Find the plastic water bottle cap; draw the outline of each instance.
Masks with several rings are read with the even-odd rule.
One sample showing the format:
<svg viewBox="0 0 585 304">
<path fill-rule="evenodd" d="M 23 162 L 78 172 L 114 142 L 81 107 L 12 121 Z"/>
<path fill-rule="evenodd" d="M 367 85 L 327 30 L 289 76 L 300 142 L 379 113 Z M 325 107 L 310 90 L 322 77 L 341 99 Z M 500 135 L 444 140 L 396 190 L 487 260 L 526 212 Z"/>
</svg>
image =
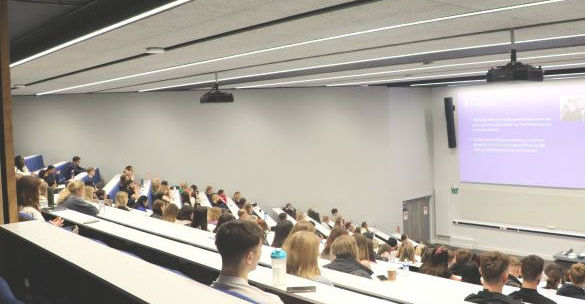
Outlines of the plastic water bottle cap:
<svg viewBox="0 0 585 304">
<path fill-rule="evenodd" d="M 271 254 L 271 258 L 274 259 L 285 259 L 287 256 L 286 252 L 284 250 L 280 249 L 275 249 Z"/>
</svg>

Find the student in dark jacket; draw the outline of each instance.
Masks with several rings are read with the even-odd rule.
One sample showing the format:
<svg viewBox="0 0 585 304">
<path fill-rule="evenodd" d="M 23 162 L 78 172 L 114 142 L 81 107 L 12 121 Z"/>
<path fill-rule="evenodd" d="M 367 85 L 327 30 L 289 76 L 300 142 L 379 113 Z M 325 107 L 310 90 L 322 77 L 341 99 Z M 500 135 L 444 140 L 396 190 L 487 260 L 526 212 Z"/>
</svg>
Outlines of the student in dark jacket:
<svg viewBox="0 0 585 304">
<path fill-rule="evenodd" d="M 462 276 L 463 269 L 466 263 L 470 262 L 472 257 L 472 252 L 466 249 L 458 249 L 455 254 L 455 263 L 449 267 L 450 272 L 454 275 L 458 276 Z"/>
<path fill-rule="evenodd" d="M 73 176 L 77 175 L 83 172 L 87 172 L 85 171 L 87 170 L 80 166 L 81 158 L 78 156 L 74 156 L 72 160 L 72 165 L 71 169 L 73 172 Z"/>
<path fill-rule="evenodd" d="M 570 283 L 566 283 L 561 286 L 557 291 L 557 295 L 571 297 L 585 300 L 585 291 L 584 287 L 585 283 L 585 264 L 581 263 L 577 263 L 572 265 L 568 272 Z"/>
<path fill-rule="evenodd" d="M 331 246 L 331 253 L 333 260 L 331 263 L 324 266 L 323 267 L 334 270 L 339 271 L 366 278 L 370 278 L 373 273 L 369 268 L 361 264 L 358 260 L 358 249 L 356 241 L 352 236 L 346 235 L 342 235 L 335 239 L 335 240 Z"/>
<path fill-rule="evenodd" d="M 502 293 L 503 288 L 508 279 L 508 274 L 509 258 L 505 255 L 499 252 L 487 252 L 482 254 L 480 260 L 480 270 L 483 276 L 483 283 L 484 289 L 476 294 L 472 294 L 466 297 L 465 301 L 484 304 L 522 304 L 522 302 L 513 299 L 503 294 Z"/>
<path fill-rule="evenodd" d="M 72 181 L 67 185 L 68 191 L 72 194 L 63 202 L 62 206 L 69 209 L 90 215 L 94 216 L 98 214 L 98 211 L 96 207 L 82 199 L 85 195 L 85 187 L 83 182 L 79 181 Z"/>
<path fill-rule="evenodd" d="M 521 264 L 520 260 L 514 257 L 510 257 L 510 265 L 508 271 L 508 280 L 506 283 L 507 286 L 517 287 L 521 287 L 522 283 L 518 278 L 521 274 Z"/>
<path fill-rule="evenodd" d="M 152 213 L 151 217 L 159 219 L 162 219 L 164 213 L 164 209 L 165 203 L 164 201 L 160 199 L 157 199 L 153 201 L 152 209 L 153 213 Z"/>
<path fill-rule="evenodd" d="M 534 255 L 529 255 L 522 260 L 521 265 L 521 272 L 523 280 L 521 289 L 510 294 L 509 296 L 514 299 L 533 304 L 555 304 L 557 303 L 538 293 L 537 288 L 541 280 L 542 274 L 544 267 L 544 259 Z"/>
</svg>

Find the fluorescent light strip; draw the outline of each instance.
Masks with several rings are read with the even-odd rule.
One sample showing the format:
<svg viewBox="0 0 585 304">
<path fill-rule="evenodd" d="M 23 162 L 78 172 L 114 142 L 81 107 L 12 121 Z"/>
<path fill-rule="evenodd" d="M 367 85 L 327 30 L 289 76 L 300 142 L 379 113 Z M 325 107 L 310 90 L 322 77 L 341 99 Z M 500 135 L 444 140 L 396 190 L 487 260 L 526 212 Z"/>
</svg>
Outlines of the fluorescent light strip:
<svg viewBox="0 0 585 304">
<path fill-rule="evenodd" d="M 564 73 L 566 74 L 562 74 L 546 75 L 544 76 L 545 78 L 554 77 L 568 76 L 585 75 L 585 73 Z"/>
<path fill-rule="evenodd" d="M 502 60 L 481 61 L 477 62 L 454 64 L 438 66 L 417 68 L 361 74 L 356 74 L 345 76 L 341 76 L 294 81 L 282 82 L 256 85 L 237 87 L 238 88 L 253 88 L 273 86 L 287 84 L 301 83 L 318 81 L 345 78 L 349 78 L 393 73 L 399 72 L 430 69 L 459 66 L 480 64 L 502 62 L 507 62 L 509 59 L 500 59 Z M 312 69 L 364 62 L 370 61 L 401 57 L 405 57 L 422 54 L 424 53 L 417 53 L 415 54 L 411 54 L 386 57 L 382 57 L 357 61 L 344 62 L 325 65 L 315 66 L 262 73 L 240 76 L 218 79 L 218 81 L 223 81 L 275 74 L 288 72 L 308 70 Z M 167 89 L 213 82 L 214 78 L 206 81 L 192 82 L 146 89 L 140 90 L 137 92 L 147 92 Z M 585 52 L 573 52 L 571 53 L 557 54 L 523 57 L 519 57 L 518 60 L 527 60 L 579 55 L 585 54 Z M 438 50 L 440 51 L 425 52 L 424 54 L 430 53 L 443 52 L 448 50 Z M 463 49 L 476 48 L 485 46 L 464 47 Z M 548 66 L 552 68 L 556 66 Z M 453 50 L 460 50 L 458 49 L 450 49 Z"/>
<path fill-rule="evenodd" d="M 548 78 L 546 79 L 547 81 L 552 80 L 557 80 L 574 79 L 580 79 L 585 78 L 585 74 L 584 76 L 565 77 L 560 77 Z"/>
<path fill-rule="evenodd" d="M 580 63 L 562 64 L 552 65 L 542 66 L 542 68 L 552 68 L 563 67 L 578 66 L 585 65 L 585 62 L 580 62 Z"/>
<path fill-rule="evenodd" d="M 151 16 L 161 12 L 175 7 L 191 1 L 192 0 L 177 0 L 145 12 L 127 19 L 121 21 L 103 28 L 61 44 L 38 53 L 31 56 L 15 62 L 10 64 L 10 68 L 12 68 L 22 64 L 52 53 L 62 49 L 105 33 L 132 23 Z"/>
<path fill-rule="evenodd" d="M 395 82 L 410 80 L 424 79 L 431 78 L 444 77 L 459 76 L 470 75 L 485 74 L 485 71 L 476 71 L 472 72 L 468 72 L 458 73 L 446 74 L 436 75 L 420 76 L 400 78 L 388 79 L 384 79 L 369 81 L 357 82 L 345 83 L 331 84 L 325 86 L 329 87 L 343 86 L 364 85 Z"/>
<path fill-rule="evenodd" d="M 560 39 L 573 38 L 581 37 L 585 36 L 585 34 L 576 34 L 572 35 L 568 35 L 552 37 L 544 38 L 540 38 L 525 40 L 517 41 L 514 43 L 523 43 L 536 42 L 552 40 Z"/>
<path fill-rule="evenodd" d="M 412 84 L 409 86 L 414 87 L 431 86 L 440 85 L 444 85 L 455 84 L 466 83 L 485 82 L 485 79 L 480 79 L 482 80 L 474 80 L 456 81 L 440 82 L 424 83 Z"/>
<path fill-rule="evenodd" d="M 499 12 L 555 3 L 567 1 L 569 0 L 547 0 L 536 2 L 516 5 L 467 13 L 418 21 L 366 30 L 328 37 L 293 43 L 275 47 L 263 49 L 227 56 L 180 65 L 161 69 L 142 73 L 119 77 L 107 80 L 101 81 L 49 91 L 39 93 L 36 95 L 42 95 L 56 93 L 69 90 L 131 78 L 178 69 L 190 67 L 198 65 L 210 63 L 252 55 L 279 50 L 305 45 L 345 38 L 388 30 L 396 29 L 406 27 L 432 23 L 460 18 L 475 16 Z"/>
</svg>

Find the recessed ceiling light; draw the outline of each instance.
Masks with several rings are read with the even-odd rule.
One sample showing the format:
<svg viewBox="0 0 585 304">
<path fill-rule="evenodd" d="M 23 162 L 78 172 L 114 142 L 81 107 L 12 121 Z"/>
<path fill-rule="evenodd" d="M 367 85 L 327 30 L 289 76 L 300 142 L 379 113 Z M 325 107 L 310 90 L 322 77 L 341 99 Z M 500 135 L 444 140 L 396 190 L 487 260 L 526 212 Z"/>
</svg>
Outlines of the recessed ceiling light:
<svg viewBox="0 0 585 304">
<path fill-rule="evenodd" d="M 145 53 L 150 54 L 161 54 L 166 52 L 165 48 L 159 47 L 150 47 L 146 49 Z"/>
<path fill-rule="evenodd" d="M 569 0 L 546 0 L 497 8 L 484 10 L 448 16 L 429 19 L 393 25 L 377 28 L 338 35 L 294 43 L 237 54 L 184 64 L 156 70 L 119 77 L 60 89 L 38 93 L 37 95 L 42 95 L 49 94 L 100 84 L 158 73 L 210 63 L 253 55 L 295 47 L 323 42 L 373 33 L 383 31 L 396 29 L 444 21 L 494 13 L 519 9 L 567 1 Z"/>
<path fill-rule="evenodd" d="M 108 26 L 90 33 L 66 42 L 33 55 L 23 59 L 10 64 L 10 68 L 12 68 L 22 64 L 33 60 L 52 53 L 62 49 L 92 38 L 129 24 L 151 16 L 161 12 L 178 6 L 190 1 L 192 0 L 177 0 L 158 7 L 140 14 Z"/>
</svg>

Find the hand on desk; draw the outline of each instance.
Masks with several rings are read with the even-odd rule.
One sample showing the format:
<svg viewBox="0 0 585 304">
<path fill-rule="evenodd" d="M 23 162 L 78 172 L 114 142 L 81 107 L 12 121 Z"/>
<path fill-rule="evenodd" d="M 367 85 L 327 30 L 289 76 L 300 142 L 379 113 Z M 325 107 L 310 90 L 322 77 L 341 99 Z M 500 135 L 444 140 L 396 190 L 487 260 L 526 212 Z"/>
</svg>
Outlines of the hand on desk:
<svg viewBox="0 0 585 304">
<path fill-rule="evenodd" d="M 64 220 L 60 217 L 58 217 L 50 221 L 50 223 L 58 227 L 62 227 L 64 223 Z"/>
</svg>

